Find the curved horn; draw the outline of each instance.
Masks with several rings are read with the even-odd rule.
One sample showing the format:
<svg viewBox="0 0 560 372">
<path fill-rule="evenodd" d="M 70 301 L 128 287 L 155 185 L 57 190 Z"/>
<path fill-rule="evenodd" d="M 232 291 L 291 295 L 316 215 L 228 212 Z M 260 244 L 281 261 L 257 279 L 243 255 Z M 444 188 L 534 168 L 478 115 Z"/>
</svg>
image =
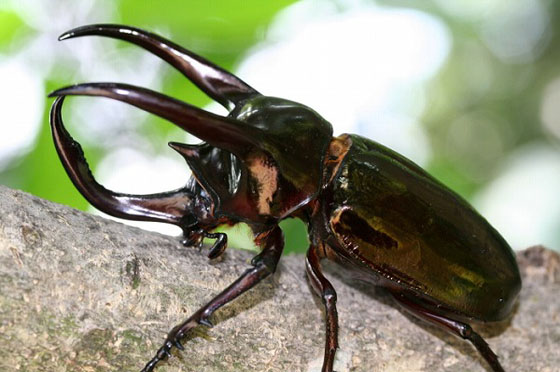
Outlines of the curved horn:
<svg viewBox="0 0 560 372">
<path fill-rule="evenodd" d="M 228 109 L 246 99 L 259 93 L 251 87 L 235 76 L 201 57 L 164 38 L 137 28 L 127 26 L 108 24 L 95 24 L 75 28 L 61 35 L 60 40 L 89 35 L 96 35 L 109 37 L 127 41 L 139 46 L 153 53 L 169 63 L 181 72 L 209 96 Z"/>
<path fill-rule="evenodd" d="M 65 169 L 76 187 L 89 202 L 100 210 L 113 216 L 135 220 L 163 222 L 179 225 L 181 221 L 188 213 L 194 201 L 189 194 L 183 190 L 178 190 L 162 193 L 147 195 L 134 195 L 117 193 L 106 189 L 95 180 L 84 157 L 83 151 L 79 143 L 72 138 L 63 125 L 61 110 L 64 97 L 58 97 L 53 104 L 50 114 L 51 129 L 56 149 Z"/>
<path fill-rule="evenodd" d="M 181 128 L 213 146 L 229 151 L 237 155 L 242 156 L 253 148 L 257 147 L 262 134 L 258 128 L 250 126 L 243 122 L 213 114 L 173 98 L 151 90 L 126 84 L 112 83 L 89 83 L 75 85 L 57 90 L 51 93 L 48 97 L 74 95 L 101 96 L 121 101 L 132 105 L 168 120 Z"/>
</svg>

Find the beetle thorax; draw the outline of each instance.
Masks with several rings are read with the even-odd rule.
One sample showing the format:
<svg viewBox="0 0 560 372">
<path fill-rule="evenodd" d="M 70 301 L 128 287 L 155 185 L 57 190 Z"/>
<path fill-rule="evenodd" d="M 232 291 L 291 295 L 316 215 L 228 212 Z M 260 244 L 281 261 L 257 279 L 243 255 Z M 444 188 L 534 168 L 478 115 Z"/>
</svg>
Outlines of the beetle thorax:
<svg viewBox="0 0 560 372">
<path fill-rule="evenodd" d="M 230 113 L 229 117 L 253 128 L 255 138 L 251 138 L 252 145 L 245 150 L 235 154 L 234 167 L 223 166 L 218 172 L 231 172 L 238 167 L 241 175 L 235 187 L 225 190 L 218 185 L 220 179 L 227 178 L 226 174 L 216 178 L 216 182 L 206 182 L 205 188 L 213 188 L 208 194 L 214 195 L 215 203 L 220 206 L 216 210 L 217 214 L 224 213 L 232 218 L 251 223 L 282 219 L 310 201 L 318 194 L 324 181 L 325 161 L 332 138 L 332 127 L 328 122 L 311 109 L 301 104 L 279 98 L 259 96 L 248 100 Z"/>
</svg>

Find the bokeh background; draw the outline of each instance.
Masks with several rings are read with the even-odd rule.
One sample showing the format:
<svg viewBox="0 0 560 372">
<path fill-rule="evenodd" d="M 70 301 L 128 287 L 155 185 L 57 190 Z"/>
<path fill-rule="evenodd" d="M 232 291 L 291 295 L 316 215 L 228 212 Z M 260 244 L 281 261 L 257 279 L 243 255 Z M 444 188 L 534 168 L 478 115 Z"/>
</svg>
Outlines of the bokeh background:
<svg viewBox="0 0 560 372">
<path fill-rule="evenodd" d="M 560 249 L 560 2 L 552 0 L 425 0 L 421 1 L 311 0 L 240 1 L 178 0 L 155 1 L 133 0 L 0 0 L 0 183 L 84 210 L 91 210 L 64 173 L 54 149 L 48 128 L 49 91 L 70 84 L 91 81 L 116 81 L 148 87 L 224 115 L 224 111 L 170 67 L 142 49 L 112 39 L 93 37 L 57 42 L 58 35 L 71 28 L 90 23 L 124 23 L 157 32 L 234 72 L 262 93 L 288 98 L 311 106 L 332 123 L 336 134 L 350 132 L 370 137 L 411 158 L 471 202 L 503 234 L 515 250 L 542 243 L 554 249 Z M 169 123 L 121 103 L 98 98 L 70 98 L 63 113 L 70 133 L 81 142 L 98 181 L 108 187 L 122 192 L 147 193 L 167 190 L 183 186 L 190 174 L 182 158 L 166 146 L 168 141 L 197 142 Z M 303 252 L 308 247 L 303 223 L 289 219 L 283 223 L 289 252 Z M 230 244 L 244 249 L 253 247 L 247 230 L 240 227 L 231 232 Z M 159 229 L 159 225 L 142 224 L 144 228 Z M 166 227 L 165 233 L 180 233 Z"/>
</svg>

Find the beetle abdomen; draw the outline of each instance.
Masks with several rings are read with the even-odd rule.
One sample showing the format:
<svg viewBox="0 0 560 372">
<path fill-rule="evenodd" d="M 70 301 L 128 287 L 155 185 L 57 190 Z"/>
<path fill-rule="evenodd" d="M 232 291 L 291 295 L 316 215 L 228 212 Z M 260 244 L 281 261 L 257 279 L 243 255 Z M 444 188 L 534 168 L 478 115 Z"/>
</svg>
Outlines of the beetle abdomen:
<svg viewBox="0 0 560 372">
<path fill-rule="evenodd" d="M 503 238 L 463 199 L 440 183 L 415 164 L 392 151 L 370 140 L 351 134 L 352 145 L 331 185 L 333 201 L 329 213 L 330 227 L 338 240 L 335 249 L 339 249 L 356 264 L 370 268 L 394 285 L 411 290 L 427 299 L 459 312 L 463 316 L 487 320 L 500 320 L 509 313 L 520 288 L 520 277 L 513 252 Z"/>
</svg>

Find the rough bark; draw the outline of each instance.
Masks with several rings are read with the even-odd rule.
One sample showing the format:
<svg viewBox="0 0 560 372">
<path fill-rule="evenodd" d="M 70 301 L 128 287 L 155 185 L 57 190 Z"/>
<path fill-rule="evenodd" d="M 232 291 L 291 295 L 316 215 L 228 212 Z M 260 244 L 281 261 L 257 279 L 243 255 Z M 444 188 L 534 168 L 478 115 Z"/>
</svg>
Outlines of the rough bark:
<svg viewBox="0 0 560 372">
<path fill-rule="evenodd" d="M 22 192 L 0 187 L 0 371 L 138 371 L 157 349 L 170 328 L 182 320 L 237 277 L 248 265 L 252 252 L 229 249 L 222 259 L 209 263 L 203 251 L 182 247 L 178 239 L 140 230 L 48 202 Z M 185 345 L 186 349 L 161 365 L 160 371 L 320 371 L 323 352 L 324 332 L 322 304 L 313 296 L 305 278 L 303 256 L 284 256 L 276 274 L 213 316 L 214 329 L 198 329 Z M 349 285 L 332 270 L 329 275 L 337 291 L 340 326 L 340 349 L 335 367 L 336 371 L 490 371 L 470 344 L 417 321 L 401 311 L 383 291 L 361 285 Z M 524 283 L 518 305 L 512 317 L 503 323 L 477 327 L 500 357 L 506 371 L 560 371 L 560 299 L 560 256 L 539 246 L 518 253 Z"/>
</svg>

